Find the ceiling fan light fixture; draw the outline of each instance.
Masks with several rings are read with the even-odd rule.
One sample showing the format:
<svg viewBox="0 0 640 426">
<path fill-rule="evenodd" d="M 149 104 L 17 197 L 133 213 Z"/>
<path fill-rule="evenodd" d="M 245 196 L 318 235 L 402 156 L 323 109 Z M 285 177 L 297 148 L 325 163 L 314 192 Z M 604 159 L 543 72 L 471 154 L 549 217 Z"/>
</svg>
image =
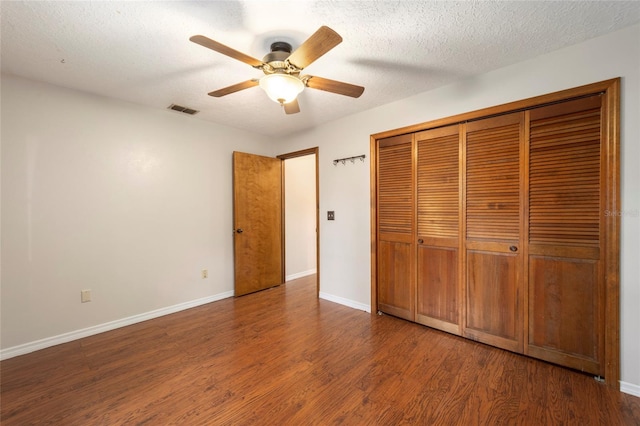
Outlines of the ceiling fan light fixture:
<svg viewBox="0 0 640 426">
<path fill-rule="evenodd" d="M 283 104 L 291 102 L 295 100 L 298 94 L 302 92 L 305 86 L 303 82 L 298 78 L 289 74 L 281 73 L 276 73 L 263 76 L 259 82 L 260 87 L 265 91 L 269 98 L 278 103 Z"/>
<path fill-rule="evenodd" d="M 363 93 L 364 87 L 325 78 L 309 75 L 300 76 L 302 70 L 329 51 L 342 42 L 342 37 L 329 27 L 322 26 L 306 40 L 293 51 L 291 44 L 283 41 L 278 41 L 271 44 L 271 51 L 260 60 L 201 35 L 190 36 L 190 41 L 244 63 L 262 71 L 265 75 L 261 79 L 255 78 L 213 91 L 207 94 L 217 98 L 254 87 L 259 85 L 273 101 L 279 103 L 286 114 L 295 114 L 300 112 L 297 96 L 307 87 L 350 97 L 357 98 Z"/>
</svg>

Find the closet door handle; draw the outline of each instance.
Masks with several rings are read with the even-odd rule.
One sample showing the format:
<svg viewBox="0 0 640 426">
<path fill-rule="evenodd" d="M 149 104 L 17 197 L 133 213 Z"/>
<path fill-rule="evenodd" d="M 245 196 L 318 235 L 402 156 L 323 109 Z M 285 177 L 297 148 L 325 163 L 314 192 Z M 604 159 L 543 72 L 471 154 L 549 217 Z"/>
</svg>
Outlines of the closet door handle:
<svg viewBox="0 0 640 426">
<path fill-rule="evenodd" d="M 424 242 L 423 239 L 418 239 L 418 243 L 421 244 Z"/>
<path fill-rule="evenodd" d="M 513 245 L 509 247 L 509 250 L 512 252 L 517 252 L 518 248 L 518 247 Z"/>
</svg>

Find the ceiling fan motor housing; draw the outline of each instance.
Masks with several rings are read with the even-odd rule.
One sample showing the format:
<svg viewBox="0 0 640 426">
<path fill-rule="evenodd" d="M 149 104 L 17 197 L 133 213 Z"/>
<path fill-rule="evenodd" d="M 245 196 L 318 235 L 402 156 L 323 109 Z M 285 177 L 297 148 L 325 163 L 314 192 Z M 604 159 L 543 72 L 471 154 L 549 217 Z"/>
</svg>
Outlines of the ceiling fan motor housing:
<svg viewBox="0 0 640 426">
<path fill-rule="evenodd" d="M 273 68 L 273 72 L 285 72 L 290 66 L 285 61 L 290 55 L 292 50 L 292 46 L 288 43 L 284 42 L 275 42 L 270 45 L 271 52 L 264 56 L 263 62 Z"/>
<path fill-rule="evenodd" d="M 271 52 L 280 51 L 285 51 L 283 52 L 291 53 L 292 49 L 292 45 L 286 42 L 279 41 L 271 44 L 270 47 Z"/>
</svg>

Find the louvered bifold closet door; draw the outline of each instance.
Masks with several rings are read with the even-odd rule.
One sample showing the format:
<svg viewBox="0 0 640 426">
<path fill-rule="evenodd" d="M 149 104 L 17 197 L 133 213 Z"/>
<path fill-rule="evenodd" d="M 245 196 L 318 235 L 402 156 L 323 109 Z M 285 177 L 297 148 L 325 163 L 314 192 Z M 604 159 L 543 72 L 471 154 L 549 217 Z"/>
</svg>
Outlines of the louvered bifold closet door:
<svg viewBox="0 0 640 426">
<path fill-rule="evenodd" d="M 415 218 L 414 200 L 415 196 L 415 185 L 413 167 L 413 135 L 402 135 L 395 137 L 379 140 L 377 150 L 377 218 L 378 222 L 377 273 L 378 309 L 383 312 L 413 321 L 415 320 L 415 244 L 414 240 Z"/>
<path fill-rule="evenodd" d="M 417 244 L 417 302 L 416 321 L 435 328 L 460 335 L 460 291 L 459 274 L 460 184 L 460 125 L 455 125 L 416 133 L 416 143 L 418 152 L 417 169 Z"/>
<path fill-rule="evenodd" d="M 522 257 L 521 253 L 522 199 L 521 158 L 524 154 L 524 113 L 513 113 L 506 115 L 466 123 L 465 159 L 465 203 L 466 207 L 465 260 L 465 299 L 466 305 L 463 336 L 513 351 L 523 352 L 523 324 Z"/>
<path fill-rule="evenodd" d="M 602 144 L 601 115 L 601 96 L 590 97 L 532 110 L 530 114 L 529 205 L 529 333 L 526 351 L 530 355 L 598 375 L 603 375 L 604 341 L 604 279 L 603 275 L 601 222 L 604 209 L 601 195 L 603 178 L 601 159 Z"/>
</svg>

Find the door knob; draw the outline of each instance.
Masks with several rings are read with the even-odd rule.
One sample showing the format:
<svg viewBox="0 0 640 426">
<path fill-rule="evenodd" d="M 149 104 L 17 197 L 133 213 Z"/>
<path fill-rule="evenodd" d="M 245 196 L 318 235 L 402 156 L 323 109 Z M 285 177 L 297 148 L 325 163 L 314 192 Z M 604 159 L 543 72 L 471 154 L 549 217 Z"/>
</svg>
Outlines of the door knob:
<svg viewBox="0 0 640 426">
<path fill-rule="evenodd" d="M 418 239 L 418 243 L 421 244 L 425 241 L 422 239 Z"/>
<path fill-rule="evenodd" d="M 513 245 L 509 247 L 509 250 L 512 252 L 516 252 L 518 250 L 517 246 L 513 246 Z"/>
<path fill-rule="evenodd" d="M 240 234 L 243 233 L 243 229 L 239 228 L 236 230 L 236 233 Z"/>
</svg>

